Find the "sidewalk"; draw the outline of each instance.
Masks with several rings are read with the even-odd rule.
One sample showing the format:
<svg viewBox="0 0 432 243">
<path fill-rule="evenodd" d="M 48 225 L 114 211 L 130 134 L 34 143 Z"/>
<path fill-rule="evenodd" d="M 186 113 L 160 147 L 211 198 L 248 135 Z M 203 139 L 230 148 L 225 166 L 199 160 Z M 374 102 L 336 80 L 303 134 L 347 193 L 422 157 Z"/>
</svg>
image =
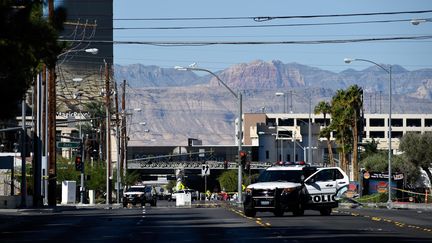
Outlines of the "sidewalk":
<svg viewBox="0 0 432 243">
<path fill-rule="evenodd" d="M 421 210 L 432 211 L 432 204 L 418 203 L 398 202 L 393 202 L 392 205 L 392 209 L 407 210 Z M 344 208 L 356 208 L 360 207 L 373 208 L 387 208 L 387 203 L 358 203 L 360 204 L 352 203 L 339 203 L 339 207 Z"/>
</svg>

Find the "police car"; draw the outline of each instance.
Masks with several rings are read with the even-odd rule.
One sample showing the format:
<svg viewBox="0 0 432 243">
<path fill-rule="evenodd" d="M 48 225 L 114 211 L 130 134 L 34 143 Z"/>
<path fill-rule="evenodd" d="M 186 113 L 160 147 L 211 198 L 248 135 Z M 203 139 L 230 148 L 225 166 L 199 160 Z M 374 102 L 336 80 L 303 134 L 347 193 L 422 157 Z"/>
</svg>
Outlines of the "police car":
<svg viewBox="0 0 432 243">
<path fill-rule="evenodd" d="M 333 208 L 338 206 L 336 195 L 345 190 L 349 184 L 349 178 L 339 167 L 324 167 L 326 168 L 313 167 L 301 161 L 302 162 L 282 162 L 278 163 L 274 166 L 267 168 L 259 177 L 256 183 L 250 185 L 245 189 L 244 212 L 247 217 L 254 217 L 257 212 L 261 212 L 268 211 L 273 212 L 275 216 L 283 216 L 284 212 L 288 211 L 292 212 L 296 217 L 304 214 L 304 210 L 309 209 L 320 211 L 321 215 L 330 215 Z"/>
</svg>

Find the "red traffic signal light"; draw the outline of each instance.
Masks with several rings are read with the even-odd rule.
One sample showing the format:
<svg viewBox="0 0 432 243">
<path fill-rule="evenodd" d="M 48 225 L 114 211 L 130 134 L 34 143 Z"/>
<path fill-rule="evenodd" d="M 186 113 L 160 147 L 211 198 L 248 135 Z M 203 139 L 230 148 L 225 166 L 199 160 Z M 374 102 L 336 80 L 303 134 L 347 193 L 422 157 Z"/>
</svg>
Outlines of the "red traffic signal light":
<svg viewBox="0 0 432 243">
<path fill-rule="evenodd" d="M 83 169 L 83 163 L 81 157 L 82 156 L 76 156 L 75 159 L 75 167 L 76 171 L 82 171 Z"/>
</svg>

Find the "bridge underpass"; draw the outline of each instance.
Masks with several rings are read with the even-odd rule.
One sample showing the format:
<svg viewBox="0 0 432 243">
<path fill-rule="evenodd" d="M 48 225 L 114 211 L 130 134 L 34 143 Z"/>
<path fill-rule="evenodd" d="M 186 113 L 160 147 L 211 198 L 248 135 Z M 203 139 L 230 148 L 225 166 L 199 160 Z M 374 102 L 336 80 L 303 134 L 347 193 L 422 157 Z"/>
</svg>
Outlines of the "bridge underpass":
<svg viewBox="0 0 432 243">
<path fill-rule="evenodd" d="M 215 169 L 220 170 L 224 170 L 224 162 L 218 161 L 150 161 L 143 159 L 136 159 L 134 160 L 128 160 L 127 165 L 127 169 L 187 169 L 194 169 L 201 170 L 203 165 L 208 165 L 211 170 Z M 269 167 L 273 164 L 269 162 L 251 162 L 250 165 L 251 170 L 261 170 Z M 228 169 L 238 169 L 238 162 L 228 162 Z"/>
<path fill-rule="evenodd" d="M 219 186 L 217 179 L 222 172 L 225 171 L 224 166 L 224 162 L 218 161 L 151 161 L 143 159 L 136 159 L 132 160 L 128 160 L 127 167 L 128 170 L 138 170 L 140 173 L 143 179 L 152 181 L 161 178 L 165 178 L 168 180 L 176 180 L 175 171 L 178 170 L 182 170 L 184 175 L 184 181 L 187 186 L 196 190 L 204 191 L 204 177 L 201 175 L 203 166 L 207 166 L 210 170 L 210 174 L 207 178 L 208 187 L 211 191 Z M 250 165 L 251 173 L 257 173 L 261 170 L 266 169 L 273 164 L 269 162 L 251 162 Z M 238 166 L 237 162 L 228 162 L 228 170 L 237 170 Z"/>
</svg>

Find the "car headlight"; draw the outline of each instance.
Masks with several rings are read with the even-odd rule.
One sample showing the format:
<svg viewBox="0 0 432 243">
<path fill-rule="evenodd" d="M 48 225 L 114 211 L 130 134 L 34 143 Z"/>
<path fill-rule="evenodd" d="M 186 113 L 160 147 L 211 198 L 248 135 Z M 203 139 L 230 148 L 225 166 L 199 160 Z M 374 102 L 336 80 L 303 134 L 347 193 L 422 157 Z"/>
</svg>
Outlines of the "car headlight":
<svg viewBox="0 0 432 243">
<path fill-rule="evenodd" d="M 288 194 L 296 190 L 294 189 L 296 188 L 284 188 L 282 192 L 282 194 Z"/>
<path fill-rule="evenodd" d="M 246 195 L 252 195 L 252 188 L 246 188 L 245 191 Z"/>
</svg>

